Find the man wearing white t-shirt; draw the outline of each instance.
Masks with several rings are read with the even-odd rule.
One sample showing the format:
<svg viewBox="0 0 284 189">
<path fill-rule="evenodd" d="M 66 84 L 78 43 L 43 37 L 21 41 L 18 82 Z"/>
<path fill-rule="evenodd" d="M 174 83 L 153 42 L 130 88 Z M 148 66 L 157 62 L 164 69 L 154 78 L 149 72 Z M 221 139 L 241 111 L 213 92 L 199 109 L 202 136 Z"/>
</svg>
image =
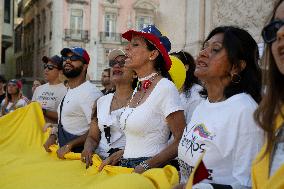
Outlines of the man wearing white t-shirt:
<svg viewBox="0 0 284 189">
<path fill-rule="evenodd" d="M 57 110 L 59 118 L 58 125 L 58 137 L 52 133 L 48 140 L 52 142 L 45 146 L 45 150 L 49 151 L 48 147 L 58 139 L 58 142 L 60 147 L 57 153 L 59 158 L 63 159 L 65 154 L 71 151 L 76 152 L 80 152 L 83 150 L 83 146 L 86 139 L 91 121 L 92 108 L 95 102 L 102 94 L 98 88 L 93 84 L 86 80 L 86 75 L 89 62 L 90 58 L 86 50 L 77 46 L 72 48 L 64 48 L 61 53 L 63 60 L 63 73 L 68 79 L 69 90 L 61 102 Z"/>
<path fill-rule="evenodd" d="M 36 101 L 40 103 L 41 104 L 44 116 L 47 123 L 53 123 L 54 127 L 57 123 L 58 119 L 57 110 L 59 104 L 65 95 L 67 91 L 67 89 L 64 85 L 59 79 L 59 76 L 62 71 L 62 59 L 58 56 L 56 55 L 51 57 L 43 56 L 42 60 L 44 64 L 44 76 L 47 81 L 47 83 L 36 88 L 33 95 L 32 100 L 32 101 Z"/>
</svg>

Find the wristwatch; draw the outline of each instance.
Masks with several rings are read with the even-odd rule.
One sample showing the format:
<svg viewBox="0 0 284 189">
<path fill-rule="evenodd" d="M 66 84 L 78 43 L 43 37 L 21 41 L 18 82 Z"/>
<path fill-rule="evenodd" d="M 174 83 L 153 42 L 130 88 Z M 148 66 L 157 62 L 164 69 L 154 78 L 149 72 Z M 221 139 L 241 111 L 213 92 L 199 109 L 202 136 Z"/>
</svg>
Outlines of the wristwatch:
<svg viewBox="0 0 284 189">
<path fill-rule="evenodd" d="M 144 170 L 147 170 L 151 168 L 147 162 L 146 161 L 142 161 L 139 165 L 143 167 Z"/>
</svg>

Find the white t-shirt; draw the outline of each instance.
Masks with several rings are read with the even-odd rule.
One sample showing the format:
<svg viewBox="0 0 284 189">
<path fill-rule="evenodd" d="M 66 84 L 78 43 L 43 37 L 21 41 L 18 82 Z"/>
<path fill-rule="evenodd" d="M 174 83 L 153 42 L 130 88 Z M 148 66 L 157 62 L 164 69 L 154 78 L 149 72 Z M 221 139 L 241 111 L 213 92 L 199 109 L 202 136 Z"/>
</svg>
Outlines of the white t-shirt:
<svg viewBox="0 0 284 189">
<path fill-rule="evenodd" d="M 108 151 L 112 148 L 115 148 L 124 149 L 125 145 L 125 137 L 124 133 L 121 129 L 119 123 L 119 118 L 124 108 L 118 109 L 111 112 L 110 111 L 111 104 L 114 94 L 115 93 L 110 93 L 98 99 L 97 104 L 97 111 L 98 125 L 101 132 L 101 137 L 99 145 L 97 149 L 96 148 L 96 153 L 104 159 L 108 157 L 109 155 Z M 110 143 L 108 143 L 106 137 L 105 138 L 104 126 L 106 126 L 110 127 L 110 133 L 111 135 L 110 139 Z"/>
<path fill-rule="evenodd" d="M 36 101 L 40 103 L 42 107 L 43 108 L 49 110 L 53 112 L 56 112 L 59 105 L 61 101 L 65 95 L 67 91 L 67 89 L 64 85 L 63 83 L 58 84 L 54 85 L 51 85 L 48 83 L 45 84 L 40 86 L 35 89 L 32 99 L 32 101 Z"/>
<path fill-rule="evenodd" d="M 126 144 L 124 153 L 123 158 L 153 157 L 167 147 L 170 131 L 168 126 L 166 122 L 166 117 L 172 113 L 183 109 L 180 101 L 179 94 L 175 86 L 172 82 L 167 79 L 163 78 L 157 84 L 145 102 L 134 108 L 127 107 L 121 116 L 120 121 L 120 127 L 124 130 L 126 137 Z"/>
<path fill-rule="evenodd" d="M 197 106 L 204 98 L 201 97 L 199 93 L 203 88 L 199 85 L 198 84 L 194 84 L 190 89 L 188 93 L 188 94 L 184 92 L 180 94 L 181 101 L 183 105 L 184 109 L 184 112 L 187 125 L 189 123 L 192 116 L 193 111 L 194 111 Z"/>
<path fill-rule="evenodd" d="M 82 135 L 86 133 L 88 131 L 91 120 L 92 109 L 95 101 L 97 99 L 102 95 L 101 91 L 93 84 L 88 81 L 85 82 L 76 88 L 70 89 L 69 89 L 65 96 L 63 105 L 62 109 L 61 122 L 63 126 L 64 130 L 74 135 Z M 57 110 L 58 114 L 58 118 L 60 115 L 60 105 L 59 105 Z"/>
<path fill-rule="evenodd" d="M 210 175 L 207 179 L 201 181 L 207 183 L 213 183 L 231 185 L 251 186 L 251 175 L 250 177 L 251 164 L 255 156 L 259 151 L 263 143 L 263 132 L 256 124 L 253 117 L 253 114 L 258 105 L 249 94 L 241 93 L 233 96 L 222 102 L 215 103 L 211 103 L 207 100 L 201 102 L 196 108 L 193 114 L 190 122 L 185 129 L 178 148 L 178 156 L 180 164 L 181 182 L 185 183 L 187 180 L 198 159 L 205 150 L 203 161 Z"/>
<path fill-rule="evenodd" d="M 15 103 L 9 102 L 8 104 L 6 108 L 5 107 L 5 112 L 6 114 L 12 112 L 17 109 L 25 106 L 28 104 L 27 101 L 26 101 L 23 99 L 19 99 L 13 107 L 13 104 Z M 4 99 L 1 104 L 1 108 L 0 111 L 4 105 L 5 101 Z M 1 110 L 0 112 L 2 112 Z"/>
</svg>

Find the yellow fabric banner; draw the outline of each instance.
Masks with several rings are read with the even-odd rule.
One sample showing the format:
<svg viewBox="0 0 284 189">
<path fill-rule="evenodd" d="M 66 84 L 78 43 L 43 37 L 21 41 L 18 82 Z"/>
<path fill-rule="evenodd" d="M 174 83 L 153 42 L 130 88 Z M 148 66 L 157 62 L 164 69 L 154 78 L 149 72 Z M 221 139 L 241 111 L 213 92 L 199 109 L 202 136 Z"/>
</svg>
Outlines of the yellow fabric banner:
<svg viewBox="0 0 284 189">
<path fill-rule="evenodd" d="M 125 189 L 129 188 L 150 189 L 169 189 L 178 183 L 178 174 L 175 168 L 171 166 L 166 166 L 163 168 L 153 169 L 149 170 L 142 174 L 130 173 L 134 170 L 117 166 L 106 166 L 102 172 L 98 172 L 98 167 L 102 160 L 95 154 L 93 158 L 94 165 L 86 170 L 85 164 L 80 161 L 80 154 L 72 153 L 65 154 L 65 160 L 58 159 L 56 155 L 57 146 L 52 146 L 52 153 L 47 153 L 42 146 L 48 136 L 48 133 L 43 133 L 42 128 L 45 123 L 39 103 L 34 102 L 29 105 L 0 118 L 0 189 L 28 189 L 32 188 L 49 189 L 53 188 L 68 189 L 76 188 L 85 189 L 89 188 L 102 189 Z"/>
</svg>

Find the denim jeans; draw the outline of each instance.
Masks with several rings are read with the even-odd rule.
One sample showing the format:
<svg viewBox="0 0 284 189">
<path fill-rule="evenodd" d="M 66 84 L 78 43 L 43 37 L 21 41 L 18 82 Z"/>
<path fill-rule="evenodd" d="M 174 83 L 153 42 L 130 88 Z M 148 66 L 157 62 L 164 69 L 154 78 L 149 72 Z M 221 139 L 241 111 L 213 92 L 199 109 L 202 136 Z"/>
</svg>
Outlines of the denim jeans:
<svg viewBox="0 0 284 189">
<path fill-rule="evenodd" d="M 124 159 L 124 158 L 120 160 L 119 165 L 123 167 L 134 168 L 142 162 L 150 158 L 151 157 L 141 157 L 139 158 L 130 158 Z"/>
</svg>

